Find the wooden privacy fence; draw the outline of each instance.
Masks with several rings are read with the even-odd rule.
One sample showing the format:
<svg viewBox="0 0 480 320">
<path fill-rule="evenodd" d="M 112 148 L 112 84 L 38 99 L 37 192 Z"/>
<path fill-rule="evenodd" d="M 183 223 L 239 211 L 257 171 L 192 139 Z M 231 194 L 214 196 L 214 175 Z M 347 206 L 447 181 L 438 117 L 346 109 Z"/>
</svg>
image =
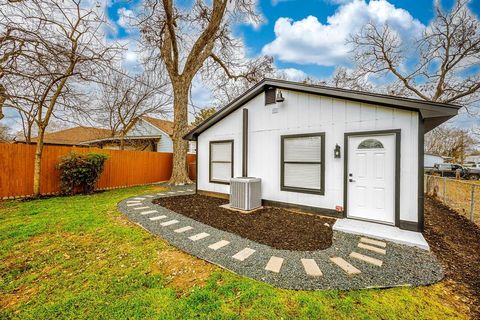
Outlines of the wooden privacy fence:
<svg viewBox="0 0 480 320">
<path fill-rule="evenodd" d="M 104 170 L 97 184 L 97 189 L 102 189 L 131 186 L 165 181 L 169 179 L 171 174 L 173 154 L 169 153 L 112 150 L 104 149 L 46 145 L 44 148 L 42 160 L 41 185 L 41 194 L 52 194 L 60 191 L 59 171 L 55 168 L 61 157 L 72 151 L 83 153 L 96 152 L 108 155 Z M 33 180 L 35 145 L 15 144 L 0 144 L 0 198 L 28 196 L 33 194 Z M 195 155 L 188 155 L 187 159 L 192 179 L 195 174 L 191 164 L 195 162 Z"/>
</svg>

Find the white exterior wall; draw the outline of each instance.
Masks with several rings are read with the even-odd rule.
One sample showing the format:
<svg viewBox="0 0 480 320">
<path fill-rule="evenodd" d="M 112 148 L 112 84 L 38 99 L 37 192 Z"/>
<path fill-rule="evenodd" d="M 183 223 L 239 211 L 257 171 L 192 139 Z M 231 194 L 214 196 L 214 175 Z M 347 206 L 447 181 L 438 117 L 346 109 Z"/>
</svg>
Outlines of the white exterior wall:
<svg viewBox="0 0 480 320">
<path fill-rule="evenodd" d="M 127 135 L 130 136 L 160 136 L 160 140 L 157 144 L 157 152 L 173 152 L 173 142 L 169 135 L 153 125 L 147 122 L 142 119 L 140 119 L 129 131 Z"/>
<path fill-rule="evenodd" d="M 470 155 L 472 156 L 468 156 L 465 158 L 465 162 L 471 162 L 480 163 L 480 155 Z"/>
<path fill-rule="evenodd" d="M 230 139 L 234 139 L 234 176 L 241 176 L 242 156 L 242 108 L 249 108 L 248 176 L 262 178 L 262 198 L 270 200 L 330 209 L 335 209 L 336 205 L 344 206 L 343 197 L 344 180 L 343 176 L 345 148 L 344 143 L 344 132 L 401 129 L 400 202 L 400 220 L 417 222 L 418 180 L 418 113 L 414 112 L 310 94 L 286 90 L 281 90 L 286 100 L 282 103 L 264 106 L 264 93 L 259 95 L 231 114 L 202 133 L 198 138 L 198 189 L 212 192 L 229 193 L 229 185 L 209 183 L 209 141 Z M 325 195 L 320 195 L 280 191 L 280 153 L 281 135 L 306 133 L 325 132 Z M 333 154 L 336 143 L 341 146 L 341 159 L 335 159 Z M 273 109 L 278 109 L 276 113 L 272 113 Z"/>
</svg>

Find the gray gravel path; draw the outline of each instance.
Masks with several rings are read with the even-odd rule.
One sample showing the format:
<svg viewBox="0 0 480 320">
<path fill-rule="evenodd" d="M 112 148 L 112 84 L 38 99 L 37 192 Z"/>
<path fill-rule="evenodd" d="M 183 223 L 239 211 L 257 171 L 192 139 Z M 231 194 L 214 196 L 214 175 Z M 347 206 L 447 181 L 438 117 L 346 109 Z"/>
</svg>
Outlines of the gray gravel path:
<svg viewBox="0 0 480 320">
<path fill-rule="evenodd" d="M 300 251 L 278 250 L 273 248 L 212 227 L 152 203 L 154 199 L 161 197 L 194 194 L 193 186 L 170 188 L 169 193 L 149 194 L 154 197 L 141 195 L 126 199 L 118 204 L 119 210 L 127 215 L 129 219 L 137 223 L 150 232 L 166 240 L 174 246 L 188 253 L 244 276 L 268 283 L 276 287 L 289 289 L 318 290 L 338 289 L 342 290 L 378 287 L 390 287 L 411 285 L 415 286 L 431 284 L 443 279 L 443 270 L 432 253 L 416 248 L 387 242 L 386 255 L 381 254 L 357 247 L 361 237 L 345 233 L 334 231 L 333 245 L 328 249 L 317 251 Z M 323 274 L 319 277 L 312 277 L 307 275 L 300 259 L 314 259 Z M 331 257 L 341 257 L 361 271 L 359 274 L 349 275 L 330 260 Z M 384 261 L 380 267 L 349 257 L 352 251 Z M 280 273 L 265 270 L 265 267 L 272 256 L 284 258 Z M 242 262 L 231 257 L 245 248 L 250 248 L 256 251 Z M 140 202 L 149 209 L 135 210 L 135 206 L 127 206 L 127 201 L 138 201 L 138 198 L 146 198 Z M 208 246 L 221 240 L 228 240 L 229 244 L 217 250 L 211 250 Z M 203 232 L 208 233 L 208 237 L 195 241 L 190 240 L 189 237 Z M 161 226 L 161 223 L 176 219 L 180 222 L 167 226 Z M 193 229 L 180 233 L 173 231 L 190 225 Z M 166 218 L 151 221 L 150 218 L 166 214 Z M 142 214 L 142 212 L 155 210 L 159 213 Z"/>
</svg>

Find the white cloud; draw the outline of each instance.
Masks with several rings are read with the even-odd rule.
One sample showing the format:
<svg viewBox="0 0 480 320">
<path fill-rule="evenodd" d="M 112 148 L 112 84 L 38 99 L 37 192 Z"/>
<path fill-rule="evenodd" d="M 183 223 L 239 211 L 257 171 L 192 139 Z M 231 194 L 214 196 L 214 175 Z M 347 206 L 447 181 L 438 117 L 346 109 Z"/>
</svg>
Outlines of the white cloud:
<svg viewBox="0 0 480 320">
<path fill-rule="evenodd" d="M 271 0 L 271 2 L 272 6 L 276 6 L 278 4 L 282 2 L 286 2 L 291 0 Z"/>
<path fill-rule="evenodd" d="M 131 24 L 133 18 L 134 20 L 135 16 L 135 15 L 134 11 L 123 7 L 117 10 L 118 16 L 119 14 L 119 19 L 117 20 L 117 24 L 123 28 L 128 32 L 131 32 L 132 27 Z"/>
<path fill-rule="evenodd" d="M 407 11 L 396 7 L 385 0 L 372 0 L 368 4 L 363 0 L 354 0 L 354 1 L 340 6 L 335 13 L 327 18 L 327 22 L 323 24 L 314 15 L 298 21 L 283 17 L 276 21 L 274 30 L 276 36 L 275 40 L 264 46 L 262 52 L 278 58 L 282 61 L 293 62 L 300 64 L 313 64 L 325 66 L 333 66 L 347 63 L 350 49 L 346 42 L 349 36 L 356 33 L 369 21 L 379 24 L 387 23 L 400 34 L 410 38 L 419 33 L 426 27 Z"/>
<path fill-rule="evenodd" d="M 278 72 L 282 75 L 284 75 L 287 80 L 296 81 L 301 81 L 309 77 L 309 75 L 303 71 L 298 69 L 292 68 L 285 68 L 283 69 L 277 69 Z"/>
</svg>

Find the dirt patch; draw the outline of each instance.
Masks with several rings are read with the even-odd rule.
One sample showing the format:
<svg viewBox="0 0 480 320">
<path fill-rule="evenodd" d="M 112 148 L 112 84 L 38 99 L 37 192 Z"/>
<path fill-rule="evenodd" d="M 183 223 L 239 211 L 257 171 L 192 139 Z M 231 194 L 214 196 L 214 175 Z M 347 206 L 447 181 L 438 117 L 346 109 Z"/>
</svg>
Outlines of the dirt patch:
<svg viewBox="0 0 480 320">
<path fill-rule="evenodd" d="M 469 304 L 474 318 L 480 318 L 480 229 L 474 224 L 451 209 L 430 197 L 425 197 L 425 236 L 432 250 L 444 267 L 447 280 L 452 284 L 457 294 L 466 298 L 464 302 Z"/>
<path fill-rule="evenodd" d="M 322 250 L 332 246 L 332 225 L 336 219 L 309 214 L 296 213 L 282 208 L 267 207 L 250 213 L 238 212 L 219 207 L 229 202 L 227 200 L 195 194 L 191 195 L 161 198 L 154 201 L 159 205 L 186 216 L 219 229 L 234 233 L 242 237 L 279 249 L 303 251 Z"/>
<path fill-rule="evenodd" d="M 215 272 L 215 266 L 205 261 L 201 260 L 179 251 L 175 250 L 164 250 L 159 253 L 159 261 L 152 266 L 152 271 L 161 271 L 161 273 L 166 275 L 169 285 L 182 290 L 189 289 L 194 285 L 203 286 L 214 270 Z"/>
</svg>

